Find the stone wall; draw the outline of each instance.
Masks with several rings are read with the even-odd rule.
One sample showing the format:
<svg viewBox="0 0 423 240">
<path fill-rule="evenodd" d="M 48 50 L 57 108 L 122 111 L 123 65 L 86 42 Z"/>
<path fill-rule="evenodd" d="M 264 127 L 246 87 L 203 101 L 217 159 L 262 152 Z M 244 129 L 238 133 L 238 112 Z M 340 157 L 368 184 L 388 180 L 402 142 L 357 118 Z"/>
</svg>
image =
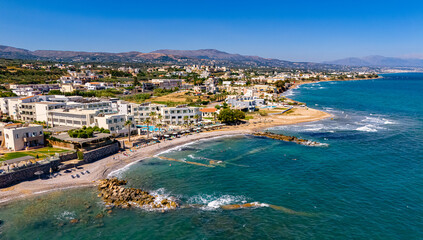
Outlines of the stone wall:
<svg viewBox="0 0 423 240">
<path fill-rule="evenodd" d="M 66 161 L 72 160 L 73 159 L 77 159 L 77 152 L 74 152 L 70 153 L 66 153 L 62 155 L 59 156 L 61 162 Z"/>
<path fill-rule="evenodd" d="M 83 152 L 84 154 L 84 162 L 86 163 L 90 163 L 106 157 L 116 153 L 118 152 L 120 147 L 118 142 L 115 142 L 109 145 L 89 151 Z"/>
<path fill-rule="evenodd" d="M 39 178 L 33 174 L 38 171 L 42 171 L 46 174 L 49 174 L 50 170 L 50 168 L 56 169 L 58 167 L 60 160 L 55 160 L 46 164 L 38 165 L 36 165 L 15 171 L 10 173 L 4 174 L 0 174 L 0 188 L 8 187 L 9 186 L 25 180 L 29 180 Z"/>
</svg>

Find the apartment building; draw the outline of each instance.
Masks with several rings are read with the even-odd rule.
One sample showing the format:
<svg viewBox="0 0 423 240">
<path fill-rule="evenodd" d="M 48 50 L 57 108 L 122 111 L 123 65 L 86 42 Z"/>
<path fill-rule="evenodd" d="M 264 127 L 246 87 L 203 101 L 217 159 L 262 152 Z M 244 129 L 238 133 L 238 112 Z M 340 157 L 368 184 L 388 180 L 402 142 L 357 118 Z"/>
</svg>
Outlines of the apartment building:
<svg viewBox="0 0 423 240">
<path fill-rule="evenodd" d="M 3 131 L 4 137 L 4 143 L 1 144 L 6 148 L 14 151 L 23 150 L 31 147 L 42 146 L 44 145 L 44 140 L 43 127 L 39 125 L 35 125 L 31 124 L 30 125 L 16 124 L 10 124 L 5 126 Z"/>
<path fill-rule="evenodd" d="M 162 107 L 160 113 L 162 117 L 161 122 L 166 124 L 173 125 L 179 125 L 184 124 L 188 122 L 196 122 L 201 120 L 202 113 L 200 112 L 200 108 L 196 107 L 188 107 L 185 105 L 180 105 L 182 106 L 172 107 Z"/>
<path fill-rule="evenodd" d="M 10 99 L 6 102 L 8 102 L 8 106 L 9 116 L 14 119 L 21 119 L 20 116 L 20 106 L 21 104 L 37 102 L 39 101 L 39 96 L 31 96 L 27 97 L 21 98 L 16 98 Z"/>
<path fill-rule="evenodd" d="M 225 102 L 235 108 L 243 110 L 254 111 L 258 106 L 263 105 L 264 105 L 264 99 L 261 99 L 256 97 L 252 97 L 235 95 L 230 95 L 226 98 Z"/>
<path fill-rule="evenodd" d="M 95 125 L 101 128 L 107 129 L 115 136 L 123 135 L 125 136 L 127 135 L 129 131 L 129 127 L 124 124 L 128 121 L 132 121 L 131 128 L 131 132 L 136 134 L 137 130 L 133 121 L 134 121 L 134 117 L 130 115 L 118 114 L 101 114 L 98 116 L 94 117 L 94 119 Z"/>
<path fill-rule="evenodd" d="M 135 124 L 141 124 L 148 119 L 152 119 L 151 113 L 153 112 L 156 113 L 156 122 L 160 122 L 162 123 L 176 125 L 185 123 L 185 116 L 187 116 L 189 121 L 197 121 L 201 120 L 201 113 L 198 107 L 189 107 L 185 105 L 174 107 L 167 107 L 166 105 L 146 103 L 142 104 L 138 104 L 122 101 L 118 101 L 118 108 L 120 114 L 129 115 L 133 115 Z M 161 119 L 159 119 L 158 115 L 161 115 Z M 199 117 L 194 117 L 197 115 Z"/>
<path fill-rule="evenodd" d="M 112 102 L 110 101 L 100 101 L 96 102 L 89 102 L 85 103 L 73 102 L 68 102 L 66 106 L 66 108 L 73 109 L 92 110 L 97 110 L 101 113 L 111 113 L 113 112 L 112 107 Z"/>
<path fill-rule="evenodd" d="M 34 95 L 42 93 L 46 93 L 50 91 L 51 90 L 59 90 L 60 88 L 59 84 L 10 84 L 9 87 L 15 94 L 25 96 L 29 96 L 27 92 L 32 92 L 37 93 L 32 95 Z"/>
<path fill-rule="evenodd" d="M 37 121 L 44 122 L 48 123 L 48 115 L 51 110 L 62 109 L 64 109 L 66 105 L 64 102 L 36 102 L 34 104 L 36 116 L 35 120 Z"/>
<path fill-rule="evenodd" d="M 21 103 L 18 105 L 19 113 L 17 117 L 19 119 L 26 122 L 32 122 L 36 120 L 36 115 L 35 102 L 30 102 L 28 103 Z"/>
<path fill-rule="evenodd" d="M 162 107 L 165 107 L 165 105 L 157 104 L 153 104 L 147 103 L 141 104 L 131 103 L 124 101 L 119 101 L 117 102 L 118 106 L 118 110 L 120 114 L 128 115 L 132 115 L 134 118 L 134 122 L 138 124 L 140 124 L 147 120 L 147 119 L 151 119 L 151 113 L 154 112 L 158 114 L 160 113 Z"/>
<path fill-rule="evenodd" d="M 98 110 L 94 110 L 72 109 L 58 109 L 56 110 L 51 110 L 48 116 L 48 122 L 50 126 L 68 126 L 80 128 L 84 126 L 94 126 L 94 117 L 98 115 L 101 112 Z"/>
<path fill-rule="evenodd" d="M 68 84 L 65 84 L 61 85 L 61 92 L 65 93 L 68 92 L 73 92 L 77 90 L 85 90 L 85 88 L 84 87 L 80 85 Z"/>
<path fill-rule="evenodd" d="M 155 87 L 157 87 L 165 89 L 170 89 L 183 86 L 182 85 L 182 80 L 180 79 L 152 79 L 151 82 L 157 86 Z"/>
<path fill-rule="evenodd" d="M 20 98 L 21 97 L 3 97 L 5 98 L 0 98 L 0 108 L 1 114 L 5 114 L 8 115 L 9 113 L 9 100 L 15 99 L 16 100 Z"/>
</svg>

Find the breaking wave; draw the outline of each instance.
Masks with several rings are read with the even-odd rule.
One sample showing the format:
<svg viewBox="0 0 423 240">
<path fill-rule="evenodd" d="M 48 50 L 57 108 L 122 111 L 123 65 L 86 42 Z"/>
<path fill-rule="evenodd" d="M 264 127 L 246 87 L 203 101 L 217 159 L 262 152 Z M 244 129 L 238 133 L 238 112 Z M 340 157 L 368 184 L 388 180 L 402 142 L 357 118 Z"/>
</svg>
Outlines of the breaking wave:
<svg viewBox="0 0 423 240">
<path fill-rule="evenodd" d="M 215 195 L 201 194 L 202 195 L 197 195 L 189 198 L 187 202 L 190 204 L 195 205 L 199 205 L 200 209 L 205 210 L 215 210 L 220 208 L 221 206 L 239 203 L 243 204 L 247 202 L 247 198 L 244 196 L 239 196 L 225 195 L 219 196 Z"/>
</svg>

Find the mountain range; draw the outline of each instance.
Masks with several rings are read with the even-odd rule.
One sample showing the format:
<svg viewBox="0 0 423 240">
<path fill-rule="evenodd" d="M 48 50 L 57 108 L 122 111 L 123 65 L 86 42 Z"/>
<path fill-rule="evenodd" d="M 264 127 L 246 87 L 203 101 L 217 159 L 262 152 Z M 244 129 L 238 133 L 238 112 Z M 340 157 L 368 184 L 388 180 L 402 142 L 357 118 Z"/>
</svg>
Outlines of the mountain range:
<svg viewBox="0 0 423 240">
<path fill-rule="evenodd" d="M 419 68 L 423 67 L 423 59 L 413 58 L 402 58 L 388 57 L 373 55 L 375 56 L 369 56 L 361 58 L 347 58 L 331 61 L 323 62 L 327 64 L 332 64 L 348 66 L 357 66 L 378 67 L 390 67 L 394 68 L 411 67 Z"/>
<path fill-rule="evenodd" d="M 24 49 L 0 45 L 0 58 L 31 60 L 39 60 L 65 62 L 125 62 L 148 63 L 183 64 L 210 64 L 232 66 L 267 67 L 276 67 L 300 69 L 341 69 L 345 68 L 344 66 L 307 62 L 293 62 L 276 59 L 257 57 L 259 56 L 248 56 L 237 54 L 233 54 L 213 49 L 187 50 L 171 50 L 167 49 L 159 50 L 148 53 L 144 53 L 135 51 L 118 53 L 98 52 L 67 51 L 41 50 L 32 51 Z"/>
</svg>

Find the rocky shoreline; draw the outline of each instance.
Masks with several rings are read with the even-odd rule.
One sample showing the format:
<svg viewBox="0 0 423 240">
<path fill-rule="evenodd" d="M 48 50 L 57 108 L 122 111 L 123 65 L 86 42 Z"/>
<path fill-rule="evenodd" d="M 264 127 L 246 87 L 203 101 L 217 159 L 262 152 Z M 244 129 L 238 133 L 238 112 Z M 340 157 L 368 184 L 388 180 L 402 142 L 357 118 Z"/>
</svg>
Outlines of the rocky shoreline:
<svg viewBox="0 0 423 240">
<path fill-rule="evenodd" d="M 253 133 L 254 136 L 265 137 L 279 140 L 287 142 L 292 142 L 303 145 L 310 146 L 321 146 L 325 144 L 309 140 L 298 138 L 294 136 L 287 136 L 282 134 L 278 134 L 269 132 L 257 132 Z"/>
<path fill-rule="evenodd" d="M 164 199 L 160 200 L 157 196 L 154 196 L 145 191 L 141 189 L 131 188 L 127 188 L 123 186 L 128 182 L 125 180 L 120 180 L 116 178 L 106 179 L 99 180 L 98 189 L 100 193 L 98 195 L 106 204 L 106 205 L 123 208 L 138 207 L 153 209 L 160 209 L 164 210 L 171 209 L 176 209 L 180 205 L 173 200 L 168 199 Z"/>
</svg>

